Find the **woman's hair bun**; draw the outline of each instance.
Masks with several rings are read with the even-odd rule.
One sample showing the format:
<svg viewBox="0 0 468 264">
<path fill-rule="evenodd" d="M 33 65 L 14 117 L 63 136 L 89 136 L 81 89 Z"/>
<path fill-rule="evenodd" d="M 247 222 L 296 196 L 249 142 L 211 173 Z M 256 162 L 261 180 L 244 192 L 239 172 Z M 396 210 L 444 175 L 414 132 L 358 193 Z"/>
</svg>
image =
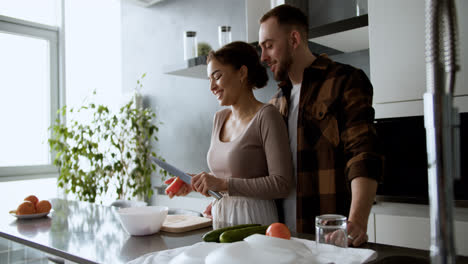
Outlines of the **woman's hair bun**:
<svg viewBox="0 0 468 264">
<path fill-rule="evenodd" d="M 253 68 L 253 73 L 251 74 L 249 74 L 250 81 L 256 88 L 262 88 L 266 85 L 268 81 L 268 77 L 266 69 L 259 61 Z M 249 73 L 250 73 L 251 68 L 250 70 L 249 68 Z"/>
</svg>

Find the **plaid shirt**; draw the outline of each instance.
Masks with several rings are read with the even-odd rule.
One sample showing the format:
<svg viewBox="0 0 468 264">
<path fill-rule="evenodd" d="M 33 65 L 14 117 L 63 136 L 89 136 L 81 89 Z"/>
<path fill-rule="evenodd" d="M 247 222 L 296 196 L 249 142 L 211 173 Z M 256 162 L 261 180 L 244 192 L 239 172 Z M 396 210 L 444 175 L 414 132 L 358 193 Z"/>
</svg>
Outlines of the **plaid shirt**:
<svg viewBox="0 0 468 264">
<path fill-rule="evenodd" d="M 363 71 L 350 66 L 334 62 L 325 55 L 319 55 L 313 64 L 304 70 L 298 113 L 297 138 L 297 197 L 296 201 L 297 209 L 297 232 L 304 233 L 314 233 L 315 227 L 315 216 L 328 213 L 336 213 L 348 216 L 351 198 L 350 181 L 356 177 L 367 177 L 380 180 L 383 172 L 383 158 L 377 150 L 377 135 L 373 124 L 374 118 L 374 110 L 372 106 L 373 87 Z M 279 84 L 279 91 L 272 99 L 270 103 L 276 106 L 284 117 L 287 125 L 289 102 L 292 85 L 289 80 Z"/>
</svg>

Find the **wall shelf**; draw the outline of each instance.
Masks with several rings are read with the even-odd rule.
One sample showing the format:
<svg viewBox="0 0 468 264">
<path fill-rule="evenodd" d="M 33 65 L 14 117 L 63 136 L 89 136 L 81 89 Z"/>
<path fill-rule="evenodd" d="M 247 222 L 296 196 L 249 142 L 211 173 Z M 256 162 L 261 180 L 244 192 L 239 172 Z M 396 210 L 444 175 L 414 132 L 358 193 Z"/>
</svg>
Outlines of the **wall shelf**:
<svg viewBox="0 0 468 264">
<path fill-rule="evenodd" d="M 350 18 L 309 29 L 309 41 L 345 53 L 368 49 L 369 49 L 368 18 L 368 15 L 367 14 Z"/>
<path fill-rule="evenodd" d="M 208 79 L 207 77 L 206 68 L 207 64 L 206 63 L 207 56 L 198 56 L 200 57 L 192 58 L 186 61 L 186 67 L 182 66 L 174 70 L 165 73 L 167 74 L 179 76 L 195 78 L 202 79 Z"/>
<path fill-rule="evenodd" d="M 333 55 L 369 49 L 368 24 L 368 14 L 356 17 L 354 17 L 309 29 L 309 47 L 312 52 L 319 54 L 325 53 L 329 55 Z M 206 70 L 206 56 L 201 56 L 199 57 L 190 59 L 186 62 L 186 66 L 181 66 L 174 70 L 167 72 L 167 74 L 186 77 L 202 79 L 207 79 Z M 258 47 L 258 42 L 252 44 Z"/>
</svg>

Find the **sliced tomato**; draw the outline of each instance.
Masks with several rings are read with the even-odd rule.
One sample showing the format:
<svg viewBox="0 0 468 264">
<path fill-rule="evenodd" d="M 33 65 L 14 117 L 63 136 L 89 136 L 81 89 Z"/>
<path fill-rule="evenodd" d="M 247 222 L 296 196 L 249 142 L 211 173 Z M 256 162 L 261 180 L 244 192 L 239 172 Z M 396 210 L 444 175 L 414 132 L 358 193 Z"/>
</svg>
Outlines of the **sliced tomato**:
<svg viewBox="0 0 468 264">
<path fill-rule="evenodd" d="M 282 223 L 273 223 L 268 227 L 266 231 L 266 235 L 268 236 L 286 239 L 290 239 L 291 238 L 291 234 L 290 231 L 286 225 Z"/>
<path fill-rule="evenodd" d="M 179 177 L 173 177 L 175 178 L 165 190 L 165 193 L 168 194 L 176 194 L 184 183 Z M 171 180 L 170 178 L 168 181 Z"/>
<path fill-rule="evenodd" d="M 171 184 L 176 178 L 177 177 L 173 177 L 171 178 L 170 178 L 164 181 L 164 184 Z"/>
</svg>

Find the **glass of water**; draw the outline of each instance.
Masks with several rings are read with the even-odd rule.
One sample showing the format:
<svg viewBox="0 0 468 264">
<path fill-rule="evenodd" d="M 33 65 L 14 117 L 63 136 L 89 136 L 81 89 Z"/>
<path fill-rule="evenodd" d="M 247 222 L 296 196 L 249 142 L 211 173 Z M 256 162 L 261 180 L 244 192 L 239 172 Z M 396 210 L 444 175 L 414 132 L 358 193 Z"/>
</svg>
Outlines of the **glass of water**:
<svg viewBox="0 0 468 264">
<path fill-rule="evenodd" d="M 347 248 L 347 219 L 345 216 L 333 214 L 324 214 L 326 215 L 317 216 L 315 220 L 316 232 L 316 242 L 318 250 L 333 250 L 334 247 L 329 246 L 331 245 L 342 248 Z"/>
</svg>

